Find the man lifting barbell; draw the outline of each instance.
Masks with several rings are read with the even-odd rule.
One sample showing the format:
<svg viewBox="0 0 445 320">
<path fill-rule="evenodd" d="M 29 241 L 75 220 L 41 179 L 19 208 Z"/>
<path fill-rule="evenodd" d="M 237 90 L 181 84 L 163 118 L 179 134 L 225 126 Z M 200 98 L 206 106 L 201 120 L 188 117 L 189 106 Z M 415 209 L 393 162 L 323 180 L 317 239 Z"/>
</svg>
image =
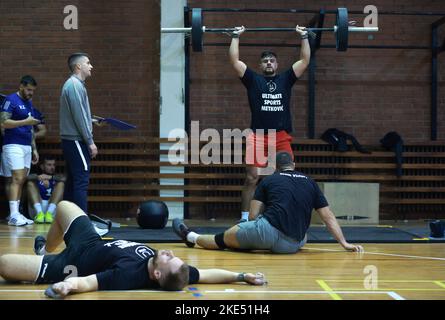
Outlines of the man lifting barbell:
<svg viewBox="0 0 445 320">
<path fill-rule="evenodd" d="M 358 27 L 354 26 L 355 23 L 349 21 L 347 8 L 337 8 L 335 25 L 332 27 L 307 28 L 305 29 L 311 37 L 315 37 L 318 35 L 314 32 L 320 32 L 325 31 L 334 33 L 336 41 L 336 47 L 337 51 L 346 51 L 348 47 L 349 32 L 377 32 L 379 27 Z M 193 51 L 198 52 L 203 51 L 204 41 L 204 33 L 231 33 L 236 31 L 236 29 L 226 28 L 214 28 L 208 27 L 203 24 L 202 8 L 192 8 L 192 20 L 191 27 L 171 28 L 161 28 L 161 33 L 190 33 L 192 40 L 192 45 Z M 253 28 L 246 28 L 245 32 L 294 32 L 296 28 L 268 27 L 257 27 Z"/>
<path fill-rule="evenodd" d="M 283 73 L 277 74 L 278 64 L 276 54 L 270 51 L 266 51 L 261 54 L 260 65 L 262 75 L 257 74 L 239 59 L 239 37 L 245 30 L 244 26 L 236 28 L 231 34 L 232 39 L 229 51 L 230 62 L 247 90 L 249 103 L 251 111 L 251 128 L 253 132 L 246 138 L 246 177 L 242 192 L 241 215 L 241 222 L 248 220 L 250 203 L 259 178 L 258 167 L 264 167 L 268 164 L 260 161 L 258 157 L 266 157 L 274 151 L 268 149 L 273 148 L 277 151 L 286 151 L 290 154 L 293 154 L 291 146 L 292 119 L 290 109 L 290 100 L 292 87 L 305 70 L 309 64 L 311 52 L 307 32 L 304 27 L 296 26 L 295 30 L 301 38 L 301 47 L 299 60 Z M 275 136 L 268 134 L 269 130 L 276 130 Z"/>
</svg>

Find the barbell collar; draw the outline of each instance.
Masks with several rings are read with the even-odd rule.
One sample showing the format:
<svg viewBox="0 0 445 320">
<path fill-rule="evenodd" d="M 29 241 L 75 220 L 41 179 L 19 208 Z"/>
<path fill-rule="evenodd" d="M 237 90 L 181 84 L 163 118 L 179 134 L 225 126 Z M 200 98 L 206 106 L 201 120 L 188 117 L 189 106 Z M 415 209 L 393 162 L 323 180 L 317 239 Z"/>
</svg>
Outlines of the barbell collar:
<svg viewBox="0 0 445 320">
<path fill-rule="evenodd" d="M 379 30 L 379 28 L 377 27 L 350 27 L 352 26 L 348 27 L 348 31 L 351 32 L 378 32 Z"/>
<path fill-rule="evenodd" d="M 161 28 L 161 33 L 189 33 L 193 30 L 192 29 L 191 27 L 182 27 L 180 28 Z"/>
</svg>

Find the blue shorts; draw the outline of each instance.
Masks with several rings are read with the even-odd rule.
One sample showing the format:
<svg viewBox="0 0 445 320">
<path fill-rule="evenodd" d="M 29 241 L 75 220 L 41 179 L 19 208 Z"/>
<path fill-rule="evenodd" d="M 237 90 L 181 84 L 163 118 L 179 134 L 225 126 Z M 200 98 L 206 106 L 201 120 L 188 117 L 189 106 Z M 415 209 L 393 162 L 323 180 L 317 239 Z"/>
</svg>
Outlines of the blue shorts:
<svg viewBox="0 0 445 320">
<path fill-rule="evenodd" d="M 302 241 L 298 241 L 287 236 L 270 224 L 268 220 L 265 217 L 261 216 L 254 220 L 238 224 L 239 229 L 236 234 L 236 237 L 240 245 L 240 249 L 261 250 L 269 250 L 275 253 L 295 253 L 307 242 L 307 235 Z"/>
</svg>

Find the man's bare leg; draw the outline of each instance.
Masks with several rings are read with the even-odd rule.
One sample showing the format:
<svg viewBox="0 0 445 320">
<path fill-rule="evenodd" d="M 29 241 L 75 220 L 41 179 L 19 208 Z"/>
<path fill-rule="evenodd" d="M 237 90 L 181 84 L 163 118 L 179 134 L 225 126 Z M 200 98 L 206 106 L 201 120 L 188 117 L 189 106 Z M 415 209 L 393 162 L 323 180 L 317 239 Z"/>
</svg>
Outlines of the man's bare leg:
<svg viewBox="0 0 445 320">
<path fill-rule="evenodd" d="M 56 217 L 49 230 L 47 236 L 46 248 L 45 248 L 47 252 L 52 252 L 62 243 L 64 234 L 74 220 L 79 216 L 86 215 L 77 205 L 71 202 L 65 201 L 61 201 L 57 207 L 57 213 Z"/>
<path fill-rule="evenodd" d="M 7 254 L 0 257 L 0 276 L 8 281 L 27 281 L 34 282 L 37 278 L 43 256 L 16 254 Z"/>
<path fill-rule="evenodd" d="M 238 241 L 236 237 L 236 234 L 239 229 L 238 225 L 235 225 L 229 229 L 224 232 L 224 242 L 227 247 L 233 249 L 237 249 L 240 247 Z M 196 244 L 203 248 L 213 250 L 220 249 L 215 240 L 215 235 L 199 235 L 197 239 L 196 240 Z"/>
<path fill-rule="evenodd" d="M 258 168 L 253 166 L 248 166 L 246 169 L 246 177 L 243 188 L 242 193 L 241 211 L 245 213 L 247 212 L 247 216 L 242 216 L 241 219 L 243 219 L 247 220 L 248 214 L 250 207 L 250 202 L 253 198 L 257 183 L 258 183 L 259 177 L 258 172 Z"/>
</svg>

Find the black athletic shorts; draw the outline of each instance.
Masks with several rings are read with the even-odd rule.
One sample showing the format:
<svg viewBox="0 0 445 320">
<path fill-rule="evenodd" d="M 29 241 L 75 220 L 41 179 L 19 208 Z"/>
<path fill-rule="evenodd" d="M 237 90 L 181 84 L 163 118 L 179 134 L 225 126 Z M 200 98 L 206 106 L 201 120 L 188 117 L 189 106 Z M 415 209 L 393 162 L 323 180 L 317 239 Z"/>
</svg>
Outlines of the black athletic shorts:
<svg viewBox="0 0 445 320">
<path fill-rule="evenodd" d="M 96 232 L 88 216 L 83 215 L 76 218 L 72 222 L 64 236 L 64 240 L 66 247 L 61 253 L 52 255 L 45 255 L 43 258 L 38 277 L 36 281 L 37 284 L 46 283 L 53 283 L 61 281 L 68 277 L 78 276 L 76 264 L 81 258 L 82 253 L 88 248 L 101 241 L 101 237 Z"/>
</svg>

